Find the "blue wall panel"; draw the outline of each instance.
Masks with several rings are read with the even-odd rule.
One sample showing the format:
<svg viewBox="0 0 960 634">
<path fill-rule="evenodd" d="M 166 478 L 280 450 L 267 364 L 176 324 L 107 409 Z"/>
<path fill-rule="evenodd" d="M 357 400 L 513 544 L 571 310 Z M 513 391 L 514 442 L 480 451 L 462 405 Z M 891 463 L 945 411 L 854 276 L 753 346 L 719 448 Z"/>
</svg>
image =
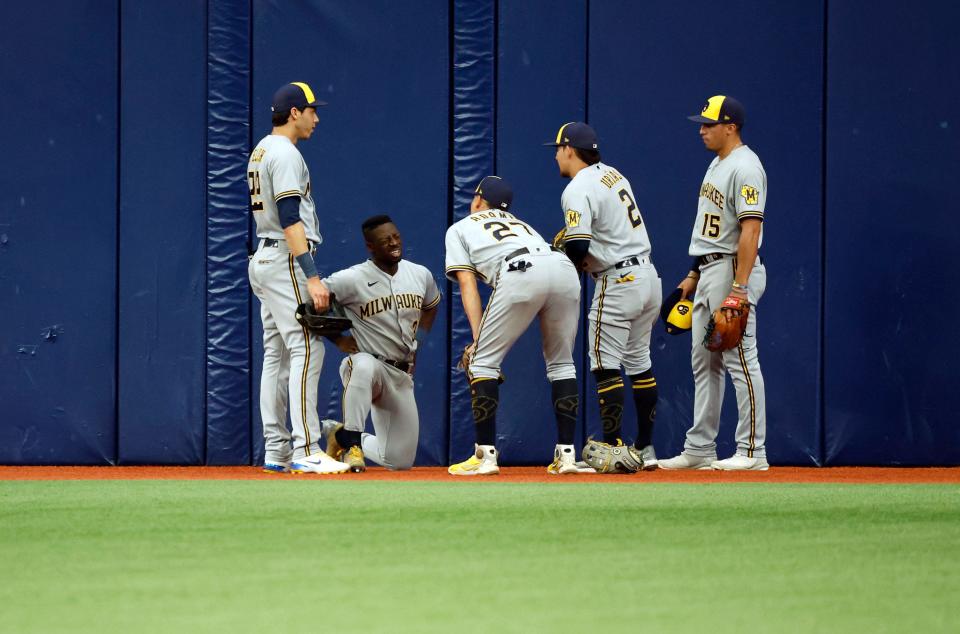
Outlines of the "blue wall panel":
<svg viewBox="0 0 960 634">
<path fill-rule="evenodd" d="M 251 462 L 250 325 L 250 294 L 247 273 L 250 212 L 246 170 L 250 147 L 250 8 L 248 0 L 211 0 L 208 5 L 209 17 L 208 42 L 207 283 L 206 461 L 210 464 L 242 464 Z"/>
<path fill-rule="evenodd" d="M 960 300 L 952 288 L 960 226 L 956 221 L 956 175 L 960 169 L 960 150 L 955 113 L 960 94 L 960 45 L 955 34 L 960 12 L 957 4 L 944 2 L 903 4 L 885 0 L 866 13 L 846 3 L 830 2 L 828 44 L 827 228 L 825 352 L 826 458 L 832 464 L 957 464 L 960 460 L 956 360 L 960 355 L 960 340 L 950 334 L 951 318 L 960 312 Z"/>
<path fill-rule="evenodd" d="M 253 144 L 270 131 L 270 98 L 282 83 L 306 80 L 329 106 L 319 111 L 320 121 L 312 139 L 298 144 L 309 167 L 324 241 L 317 253 L 318 268 L 324 275 L 367 259 L 359 224 L 372 214 L 387 213 L 393 217 L 405 239 L 405 257 L 434 271 L 442 288 L 443 240 L 447 219 L 449 125 L 447 107 L 449 100 L 448 3 L 437 0 L 410 5 L 381 0 L 350 5 L 333 1 L 277 5 L 255 1 L 253 17 Z M 443 308 L 417 364 L 416 392 L 421 415 L 420 464 L 447 462 L 446 321 Z M 340 417 L 339 404 L 327 396 L 339 392 L 339 365 L 342 355 L 328 344 L 319 391 L 320 416 Z M 254 301 L 254 321 L 258 321 L 259 305 Z"/>
<path fill-rule="evenodd" d="M 768 288 L 759 306 L 760 358 L 766 384 L 770 462 L 808 464 L 819 461 L 818 388 L 821 168 L 822 4 L 801 2 L 763 6 L 743 0 L 724 5 L 725 16 L 751 16 L 740 21 L 692 20 L 690 16 L 716 15 L 715 3 L 698 0 L 681 4 L 662 2 L 637 4 L 623 0 L 591 0 L 590 7 L 588 118 L 599 134 L 603 158 L 630 178 L 651 236 L 654 259 L 667 295 L 688 271 L 687 249 L 701 180 L 712 155 L 703 149 L 697 126 L 684 118 L 697 112 L 706 98 L 717 93 L 737 96 L 748 110 L 743 140 L 760 155 L 768 175 L 769 193 L 762 252 L 767 262 Z M 658 323 L 652 340 L 654 368 L 660 394 L 654 440 L 660 455 L 676 455 L 692 420 L 693 385 L 689 358 L 690 335 L 667 336 Z M 717 447 L 722 456 L 733 453 L 734 408 L 727 406 Z M 596 403 L 587 406 L 588 431 L 599 431 Z M 632 403 L 624 417 L 624 432 L 630 437 L 636 430 Z M 726 398 L 732 406 L 734 393 L 730 384 Z"/>
<path fill-rule="evenodd" d="M 0 463 L 35 464 L 101 464 L 116 461 L 115 374 L 116 195 L 117 3 L 56 1 L 39 8 L 25 4 L 6 5 L 0 27 L 3 52 L 0 56 L 0 117 L 5 123 L 6 168 L 0 172 Z"/>
<path fill-rule="evenodd" d="M 496 3 L 492 0 L 473 1 L 456 0 L 452 3 L 453 65 L 452 86 L 453 90 L 452 171 L 451 208 L 446 220 L 450 224 L 466 216 L 476 187 L 482 178 L 495 172 L 495 91 Z M 472 411 L 470 390 L 465 373 L 455 368 L 465 346 L 472 342 L 472 330 L 463 310 L 458 284 L 452 282 L 449 302 L 450 320 L 448 373 L 450 389 L 449 415 L 449 448 L 450 462 L 460 462 L 471 452 L 476 440 Z M 485 306 L 489 296 L 488 287 L 478 284 L 481 288 L 481 298 Z M 504 419 L 500 410 L 497 423 Z"/>
<path fill-rule="evenodd" d="M 557 129 L 567 121 L 583 119 L 586 96 L 584 74 L 586 62 L 585 0 L 558 5 L 544 0 L 532 2 L 501 2 L 499 8 L 496 132 L 496 171 L 514 186 L 513 213 L 531 224 L 549 241 L 564 224 L 559 198 L 568 181 L 560 178 L 553 148 L 541 146 L 555 136 Z M 550 464 L 557 433 L 553 412 L 550 385 L 547 380 L 538 324 L 533 325 L 517 342 L 503 365 L 507 380 L 501 389 L 501 405 L 498 420 L 499 451 L 505 463 Z M 584 385 L 582 335 L 575 349 L 579 382 Z M 582 437 L 577 438 L 577 446 L 582 445 Z"/>
<path fill-rule="evenodd" d="M 121 30 L 120 197 L 119 459 L 124 463 L 201 464 L 205 460 L 204 379 L 205 350 L 204 307 L 205 286 L 206 20 L 204 0 L 177 3 L 123 2 Z"/>
</svg>

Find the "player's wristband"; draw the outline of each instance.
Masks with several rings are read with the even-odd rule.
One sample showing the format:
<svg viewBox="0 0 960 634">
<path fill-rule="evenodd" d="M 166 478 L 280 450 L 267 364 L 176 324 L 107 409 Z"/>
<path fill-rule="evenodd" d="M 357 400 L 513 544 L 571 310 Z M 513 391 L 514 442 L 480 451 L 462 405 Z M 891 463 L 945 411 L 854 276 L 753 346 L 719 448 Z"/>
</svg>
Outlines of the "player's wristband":
<svg viewBox="0 0 960 634">
<path fill-rule="evenodd" d="M 319 276 L 312 256 L 309 251 L 308 251 L 300 255 L 294 256 L 306 278 L 308 278 Z"/>
<path fill-rule="evenodd" d="M 738 291 L 740 291 L 745 293 L 749 290 L 747 285 L 742 285 L 734 281 L 732 284 L 732 289 Z"/>
</svg>

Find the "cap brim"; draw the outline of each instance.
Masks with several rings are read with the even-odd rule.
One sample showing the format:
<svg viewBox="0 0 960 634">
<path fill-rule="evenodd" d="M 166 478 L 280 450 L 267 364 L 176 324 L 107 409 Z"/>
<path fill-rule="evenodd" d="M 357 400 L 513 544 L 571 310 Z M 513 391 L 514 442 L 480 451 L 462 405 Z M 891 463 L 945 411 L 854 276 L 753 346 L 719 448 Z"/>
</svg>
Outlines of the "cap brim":
<svg viewBox="0 0 960 634">
<path fill-rule="evenodd" d="M 550 146 L 557 147 L 565 144 L 558 143 L 554 142 L 547 142 L 542 144 L 544 146 Z"/>
<path fill-rule="evenodd" d="M 321 106 L 327 106 L 328 104 L 327 102 L 323 101 L 315 100 L 315 101 L 306 105 L 305 107 L 313 107 L 315 108 Z"/>
<path fill-rule="evenodd" d="M 707 118 L 700 115 L 693 116 L 688 116 L 687 119 L 691 121 L 700 123 L 713 124 L 720 123 L 719 121 Z"/>
</svg>

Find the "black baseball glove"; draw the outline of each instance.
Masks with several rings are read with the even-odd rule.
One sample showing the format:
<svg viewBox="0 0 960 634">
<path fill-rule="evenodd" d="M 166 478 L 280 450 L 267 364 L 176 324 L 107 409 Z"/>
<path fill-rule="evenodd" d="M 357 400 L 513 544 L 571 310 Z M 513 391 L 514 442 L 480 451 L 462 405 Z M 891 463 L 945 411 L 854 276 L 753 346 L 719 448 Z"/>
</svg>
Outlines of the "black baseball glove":
<svg viewBox="0 0 960 634">
<path fill-rule="evenodd" d="M 298 306 L 295 315 L 297 321 L 313 333 L 335 341 L 342 333 L 352 327 L 352 322 L 346 315 L 341 305 L 336 300 L 331 294 L 329 309 L 324 313 L 318 313 L 312 302 L 303 303 Z"/>
</svg>

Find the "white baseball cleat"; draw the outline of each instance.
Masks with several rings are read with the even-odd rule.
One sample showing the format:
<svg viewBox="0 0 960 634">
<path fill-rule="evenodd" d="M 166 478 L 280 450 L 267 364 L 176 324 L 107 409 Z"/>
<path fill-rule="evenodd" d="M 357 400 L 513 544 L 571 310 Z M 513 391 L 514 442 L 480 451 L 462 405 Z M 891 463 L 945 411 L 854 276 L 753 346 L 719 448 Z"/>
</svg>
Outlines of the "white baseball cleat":
<svg viewBox="0 0 960 634">
<path fill-rule="evenodd" d="M 496 450 L 493 446 L 485 445 L 475 445 L 476 449 L 475 454 L 463 462 L 452 465 L 448 468 L 448 473 L 452 475 L 463 476 L 488 475 L 494 475 L 499 474 L 499 467 L 497 461 L 497 454 Z"/>
<path fill-rule="evenodd" d="M 716 457 L 708 457 L 694 456 L 686 453 L 683 453 L 673 458 L 658 461 L 659 468 L 667 470 L 710 470 L 712 467 L 712 463 L 716 462 Z"/>
<path fill-rule="evenodd" d="M 345 473 L 350 469 L 350 465 L 333 459 L 325 453 L 318 450 L 313 454 L 294 460 L 289 469 L 295 473 L 336 474 Z"/>
<path fill-rule="evenodd" d="M 711 464 L 711 468 L 715 470 L 752 470 L 765 471 L 769 469 L 769 465 L 767 461 L 764 457 L 750 457 L 738 454 L 727 459 L 714 461 Z"/>
<path fill-rule="evenodd" d="M 658 462 L 653 445 L 648 445 L 639 450 L 643 461 L 642 471 L 650 471 L 658 469 Z"/>
<path fill-rule="evenodd" d="M 581 473 L 596 473 L 596 470 L 588 465 L 584 462 L 576 460 L 576 454 L 573 445 L 563 445 L 559 444 L 555 446 L 554 461 L 547 468 L 547 472 L 552 475 L 574 474 Z"/>
</svg>

